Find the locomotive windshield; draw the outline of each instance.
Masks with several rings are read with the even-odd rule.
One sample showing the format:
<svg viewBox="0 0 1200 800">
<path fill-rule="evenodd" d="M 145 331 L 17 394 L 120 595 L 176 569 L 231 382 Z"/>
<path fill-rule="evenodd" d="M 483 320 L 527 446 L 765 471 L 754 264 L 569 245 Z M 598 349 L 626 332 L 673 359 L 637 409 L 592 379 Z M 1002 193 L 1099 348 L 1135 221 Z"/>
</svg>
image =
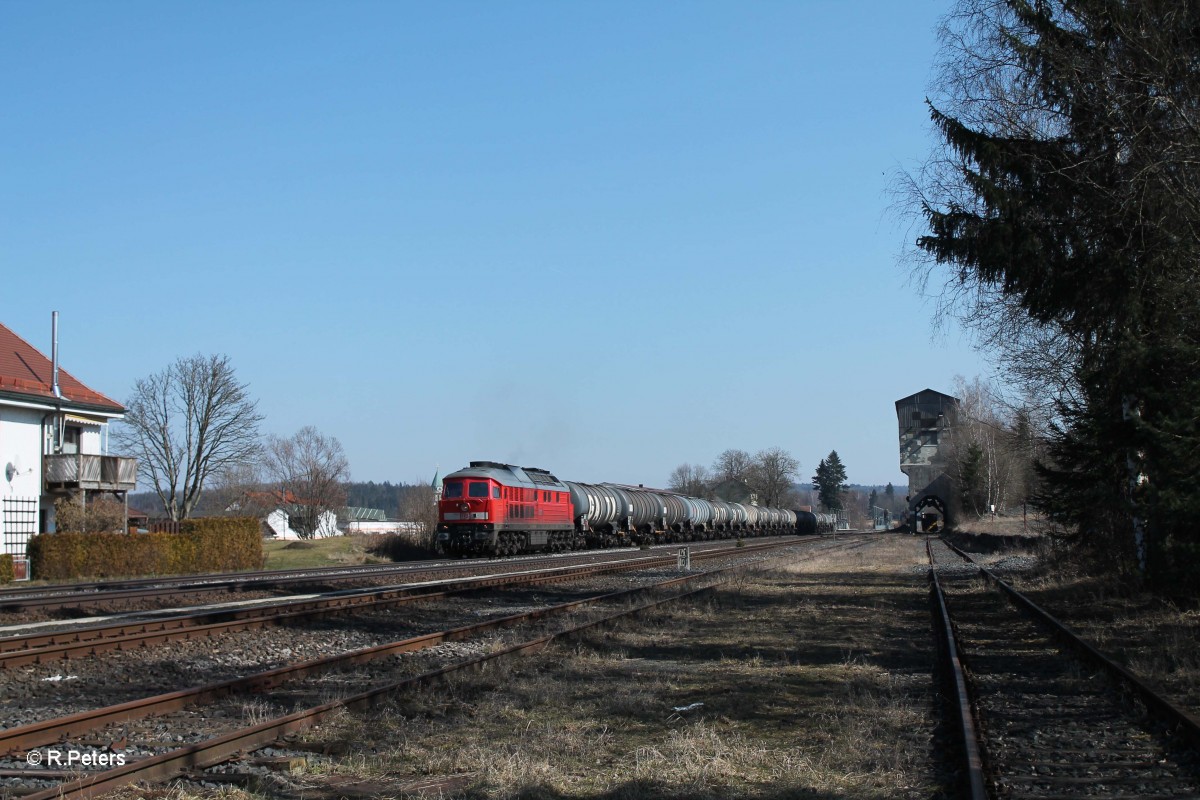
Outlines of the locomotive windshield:
<svg viewBox="0 0 1200 800">
<path fill-rule="evenodd" d="M 455 498 L 462 497 L 463 493 L 463 485 L 461 481 L 451 481 L 444 484 L 444 492 L 443 496 L 447 498 Z"/>
<path fill-rule="evenodd" d="M 489 493 L 488 490 L 488 484 L 484 482 L 471 482 L 469 485 L 469 497 L 487 497 Z"/>
</svg>

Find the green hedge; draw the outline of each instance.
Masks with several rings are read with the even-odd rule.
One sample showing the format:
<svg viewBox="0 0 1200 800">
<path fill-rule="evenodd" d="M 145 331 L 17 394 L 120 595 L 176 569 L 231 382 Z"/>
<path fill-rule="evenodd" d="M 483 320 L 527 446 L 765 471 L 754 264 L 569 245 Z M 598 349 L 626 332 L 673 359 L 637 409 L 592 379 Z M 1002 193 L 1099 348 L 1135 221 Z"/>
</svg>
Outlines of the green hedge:
<svg viewBox="0 0 1200 800">
<path fill-rule="evenodd" d="M 10 554 L 0 554 L 0 584 L 9 583 L 14 579 L 14 574 L 13 556 Z"/>
<path fill-rule="evenodd" d="M 145 575 L 164 575 L 230 571 L 261 568 L 263 562 L 262 539 L 258 519 L 246 517 L 208 518 L 181 521 L 179 533 L 124 534 L 120 533 L 62 533 L 40 534 L 31 538 L 27 550 L 34 579 L 63 580 L 85 577 L 102 577 Z"/>
</svg>

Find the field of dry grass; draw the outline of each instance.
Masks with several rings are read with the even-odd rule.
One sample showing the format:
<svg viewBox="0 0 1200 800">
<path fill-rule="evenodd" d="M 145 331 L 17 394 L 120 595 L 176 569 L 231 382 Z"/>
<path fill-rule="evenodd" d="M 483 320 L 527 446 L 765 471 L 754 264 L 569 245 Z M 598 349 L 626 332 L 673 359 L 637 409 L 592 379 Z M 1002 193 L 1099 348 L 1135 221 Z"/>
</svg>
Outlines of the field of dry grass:
<svg viewBox="0 0 1200 800">
<path fill-rule="evenodd" d="M 498 664 L 433 690 L 403 697 L 368 718 L 347 714 L 307 734 L 308 743 L 348 754 L 338 759 L 313 758 L 305 770 L 286 776 L 290 796 L 438 796 L 539 799 L 580 798 L 928 798 L 940 794 L 924 577 L 912 568 L 925 558 L 917 537 L 881 536 L 870 546 L 804 563 L 751 574 L 710 593 L 705 600 L 679 604 L 651 619 L 637 619 L 570 645 L 551 646 L 537 655 Z M 232 789 L 202 797 L 283 796 L 263 785 L 259 796 Z"/>
<path fill-rule="evenodd" d="M 1200 605 L 1178 605 L 1150 592 L 1131 593 L 1116 588 L 1106 579 L 1070 571 L 1045 570 L 1015 581 L 1017 588 L 1064 621 L 1103 652 L 1139 675 L 1162 687 L 1168 695 L 1200 716 Z"/>
<path fill-rule="evenodd" d="M 1113 659 L 1162 688 L 1169 696 L 1195 713 L 1200 715 L 1200 604 L 1182 605 L 1147 591 L 1138 592 L 1105 577 L 1089 573 L 1088 563 L 1048 537 L 1026 541 L 1027 547 L 1013 546 L 1010 541 L 997 543 L 983 531 L 968 535 L 978 541 L 955 539 L 983 564 L 993 564 L 1014 555 L 1036 554 L 1036 567 L 1008 576 L 1015 586 Z"/>
<path fill-rule="evenodd" d="M 277 779 L 289 787 L 261 785 L 258 795 L 231 789 L 201 797 L 384 797 L 545 798 L 929 798 L 941 795 L 929 626 L 920 538 L 882 535 L 869 546 L 813 561 L 752 573 L 697 600 L 516 661 L 509 660 L 428 691 L 403 697 L 368 718 L 348 714 L 307 734 L 308 742 L 348 754 L 338 759 L 312 759 L 305 770 Z"/>
</svg>

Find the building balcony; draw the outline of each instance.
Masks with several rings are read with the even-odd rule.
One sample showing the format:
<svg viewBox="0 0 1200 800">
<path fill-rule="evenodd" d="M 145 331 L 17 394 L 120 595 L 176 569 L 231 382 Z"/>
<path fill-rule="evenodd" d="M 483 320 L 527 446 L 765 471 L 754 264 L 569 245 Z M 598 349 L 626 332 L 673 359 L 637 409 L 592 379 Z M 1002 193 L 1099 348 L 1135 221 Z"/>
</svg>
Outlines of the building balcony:
<svg viewBox="0 0 1200 800">
<path fill-rule="evenodd" d="M 47 492 L 70 490 L 130 491 L 136 488 L 137 460 L 133 458 L 87 454 L 57 454 L 44 456 L 44 481 Z"/>
</svg>

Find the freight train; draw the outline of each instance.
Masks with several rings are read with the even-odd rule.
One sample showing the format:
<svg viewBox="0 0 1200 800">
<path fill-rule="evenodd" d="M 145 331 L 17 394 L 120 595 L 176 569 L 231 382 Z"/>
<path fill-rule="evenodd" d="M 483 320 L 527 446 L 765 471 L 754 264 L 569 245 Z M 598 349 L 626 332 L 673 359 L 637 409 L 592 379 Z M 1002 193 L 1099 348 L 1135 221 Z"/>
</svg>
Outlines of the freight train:
<svg viewBox="0 0 1200 800">
<path fill-rule="evenodd" d="M 576 549 L 794 533 L 815 533 L 833 529 L 826 515 L 815 515 L 808 511 L 770 508 L 691 497 L 667 491 L 609 483 L 595 484 L 561 481 L 547 470 L 476 460 L 468 467 L 445 476 L 439 507 L 437 543 L 446 552 L 459 555 L 508 555 L 536 551 L 558 552 Z"/>
</svg>

